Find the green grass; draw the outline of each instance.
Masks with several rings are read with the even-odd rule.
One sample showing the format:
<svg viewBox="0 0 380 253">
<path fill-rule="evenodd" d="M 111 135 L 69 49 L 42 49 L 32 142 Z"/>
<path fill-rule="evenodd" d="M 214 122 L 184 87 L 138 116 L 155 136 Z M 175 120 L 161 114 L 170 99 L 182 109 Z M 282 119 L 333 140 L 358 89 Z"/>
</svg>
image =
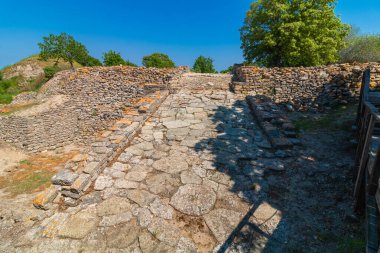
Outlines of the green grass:
<svg viewBox="0 0 380 253">
<path fill-rule="evenodd" d="M 347 239 L 349 240 L 344 240 L 340 242 L 339 246 L 339 250 L 338 253 L 358 253 L 365 252 L 365 247 L 366 243 L 365 240 L 355 239 Z"/>
<path fill-rule="evenodd" d="M 42 185 L 45 185 L 50 183 L 51 178 L 54 174 L 54 172 L 46 171 L 34 171 L 33 173 L 27 176 L 24 180 L 17 182 L 16 182 L 10 186 L 8 190 L 13 194 L 16 195 L 24 193 L 34 191 L 32 190 L 36 189 Z"/>
<path fill-rule="evenodd" d="M 12 102 L 13 96 L 14 96 L 20 93 L 21 91 L 18 85 L 19 83 L 19 78 L 17 77 L 13 77 L 13 78 L 6 80 L 1 80 L 0 83 L 0 104 L 8 104 Z"/>
<path fill-rule="evenodd" d="M 312 130 L 323 129 L 338 130 L 342 130 L 349 131 L 353 122 L 350 122 L 355 119 L 356 111 L 356 106 L 348 105 L 350 106 L 340 106 L 333 109 L 327 113 L 322 115 L 317 118 L 312 119 L 310 118 L 304 119 L 300 119 L 293 122 L 297 130 Z"/>
<path fill-rule="evenodd" d="M 13 95 L 7 94 L 0 94 L 0 104 L 7 104 L 11 103 L 13 99 Z"/>
<path fill-rule="evenodd" d="M 28 160 L 23 160 L 18 163 L 22 164 L 31 165 L 31 162 Z"/>
</svg>

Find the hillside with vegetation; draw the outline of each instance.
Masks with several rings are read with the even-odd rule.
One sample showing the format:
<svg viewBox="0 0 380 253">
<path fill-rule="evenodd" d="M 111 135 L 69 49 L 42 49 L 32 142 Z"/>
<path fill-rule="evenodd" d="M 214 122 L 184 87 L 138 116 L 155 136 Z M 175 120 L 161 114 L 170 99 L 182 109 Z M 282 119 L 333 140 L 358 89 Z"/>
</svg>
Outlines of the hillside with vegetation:
<svg viewBox="0 0 380 253">
<path fill-rule="evenodd" d="M 13 97 L 23 92 L 36 91 L 56 73 L 61 70 L 65 70 L 70 68 L 70 63 L 61 60 L 57 62 L 53 59 L 43 60 L 37 55 L 33 55 L 14 64 L 6 67 L 1 70 L 0 81 L 0 104 L 7 104 L 12 102 Z M 81 67 L 82 65 L 76 62 L 75 62 L 73 67 Z"/>
</svg>

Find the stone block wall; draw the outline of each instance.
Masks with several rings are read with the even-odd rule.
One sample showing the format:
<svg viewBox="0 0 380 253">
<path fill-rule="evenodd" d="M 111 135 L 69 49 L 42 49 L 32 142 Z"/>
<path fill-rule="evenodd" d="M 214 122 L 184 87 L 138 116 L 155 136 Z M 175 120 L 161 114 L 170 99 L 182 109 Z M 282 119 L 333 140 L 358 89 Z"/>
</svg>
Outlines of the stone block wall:
<svg viewBox="0 0 380 253">
<path fill-rule="evenodd" d="M 271 99 L 277 103 L 289 103 L 299 110 L 307 110 L 311 108 L 323 109 L 326 106 L 351 103 L 356 101 L 360 92 L 360 88 L 363 70 L 370 66 L 373 69 L 377 69 L 376 64 L 338 64 L 329 66 L 311 67 L 287 68 L 260 68 L 249 66 L 235 65 L 233 73 L 233 81 L 231 85 L 232 90 L 238 93 L 253 95 L 264 95 Z"/>
<path fill-rule="evenodd" d="M 231 77 L 233 77 L 229 74 L 220 74 L 198 73 L 185 73 L 182 77 L 179 84 L 179 88 L 195 90 L 199 90 L 210 89 L 216 90 L 218 89 L 227 90 L 231 81 Z"/>
<path fill-rule="evenodd" d="M 105 129 L 116 120 L 123 117 L 125 108 L 132 106 L 129 101 L 134 98 L 138 98 L 159 90 L 169 90 L 171 86 L 177 84 L 183 73 L 188 70 L 184 68 L 163 69 L 149 68 L 137 68 L 124 66 L 122 67 L 99 67 L 78 69 L 74 72 L 64 71 L 57 73 L 55 77 L 43 86 L 39 92 L 30 97 L 33 103 L 42 103 L 58 96 L 65 97 L 65 102 L 55 105 L 42 111 L 38 111 L 31 114 L 0 116 L 0 139 L 31 152 L 36 152 L 48 149 L 53 149 L 73 142 L 89 144 L 93 141 L 94 133 Z M 19 101 L 26 104 L 28 96 L 24 95 Z"/>
<path fill-rule="evenodd" d="M 8 117 L 0 117 L 0 139 L 8 143 L 11 143 L 18 147 L 28 151 L 35 152 L 50 149 L 52 150 L 69 144 L 73 141 L 77 133 L 78 118 L 75 112 L 69 106 L 69 104 L 63 104 L 62 107 L 56 108 L 46 111 L 41 112 L 36 115 L 30 115 L 24 116 L 12 115 Z"/>
</svg>

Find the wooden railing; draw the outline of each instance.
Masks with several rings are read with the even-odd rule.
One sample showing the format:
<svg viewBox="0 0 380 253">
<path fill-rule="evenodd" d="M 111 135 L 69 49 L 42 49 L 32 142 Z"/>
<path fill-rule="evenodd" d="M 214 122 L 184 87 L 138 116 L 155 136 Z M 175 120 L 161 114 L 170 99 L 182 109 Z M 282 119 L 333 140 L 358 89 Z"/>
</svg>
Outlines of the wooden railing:
<svg viewBox="0 0 380 253">
<path fill-rule="evenodd" d="M 366 252 L 373 253 L 380 252 L 379 243 L 378 230 L 380 199 L 379 177 L 380 175 L 380 113 L 378 109 L 380 106 L 380 92 L 371 91 L 370 83 L 372 75 L 380 74 L 379 72 L 372 72 L 368 68 L 363 74 L 361 90 L 356 123 L 358 131 L 358 143 L 355 160 L 355 179 L 354 194 L 355 202 L 354 206 L 356 212 L 361 213 L 365 212 L 367 227 L 366 231 L 367 235 L 367 241 Z"/>
</svg>

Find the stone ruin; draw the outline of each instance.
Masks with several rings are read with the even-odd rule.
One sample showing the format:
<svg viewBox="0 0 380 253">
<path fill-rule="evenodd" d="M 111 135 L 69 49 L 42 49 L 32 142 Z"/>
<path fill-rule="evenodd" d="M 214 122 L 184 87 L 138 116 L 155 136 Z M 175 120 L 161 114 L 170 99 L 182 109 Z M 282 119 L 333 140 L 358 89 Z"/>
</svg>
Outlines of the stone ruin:
<svg viewBox="0 0 380 253">
<path fill-rule="evenodd" d="M 33 206 L 47 211 L 27 209 L 40 215 L 33 217 L 33 226 L 28 223 L 27 234 L 5 239 L 0 248 L 14 247 L 29 252 L 34 248 L 36 252 L 65 251 L 71 248 L 103 252 L 115 250 L 150 252 L 160 251 L 175 252 L 211 252 L 220 248 L 245 215 L 253 213 L 254 220 L 252 224 L 265 224 L 269 219 L 273 232 L 282 219 L 282 210 L 265 201 L 270 193 L 269 183 L 275 186 L 289 183 L 285 177 L 297 178 L 294 194 L 309 198 L 309 192 L 298 191 L 298 184 L 305 178 L 305 173 L 295 173 L 289 169 L 304 147 L 291 147 L 299 144 L 292 124 L 283 112 L 281 102 L 291 105 L 297 110 L 313 110 L 318 99 L 331 103 L 345 103 L 339 99 L 347 98 L 347 103 L 357 100 L 354 94 L 343 95 L 344 88 L 319 96 L 305 97 L 302 104 L 292 96 L 285 97 L 278 93 L 264 93 L 259 90 L 265 85 L 261 75 L 248 79 L 258 73 L 276 73 L 281 70 L 237 67 L 231 83 L 232 75 L 222 75 L 189 73 L 185 68 L 171 69 L 152 69 L 124 67 L 98 68 L 86 68 L 59 73 L 37 93 L 23 94 L 15 98 L 15 104 L 31 103 L 31 107 L 0 117 L 1 138 L 31 152 L 52 149 L 71 143 L 82 144 L 84 148 L 68 162 L 56 169 L 57 173 L 52 179 L 53 184 L 34 199 Z M 293 79 L 279 76 L 267 79 L 268 86 L 278 88 L 283 80 L 282 89 L 286 91 L 299 80 L 294 68 Z M 321 82 L 314 88 L 321 90 L 332 82 L 326 77 L 323 81 L 310 74 L 305 82 Z M 359 68 L 352 67 L 355 79 L 347 79 L 344 84 L 360 80 Z M 307 173 L 315 173 L 319 166 L 313 167 L 312 160 L 307 160 Z M 325 72 L 332 68 L 338 69 L 337 64 L 318 69 Z M 318 178 L 326 178 L 324 167 Z M 289 211 L 283 215 L 293 214 L 298 219 L 297 212 Z M 318 174 L 308 174 L 315 180 Z M 265 241 L 251 240 L 252 244 Z M 380 80 L 372 79 L 373 85 Z M 238 76 L 245 71 L 247 76 Z M 253 248 L 248 243 L 245 248 Z M 198 225 L 202 227 L 201 235 Z"/>
<path fill-rule="evenodd" d="M 231 84 L 231 89 L 235 92 L 248 95 L 262 95 L 267 97 L 276 103 L 283 103 L 292 105 L 297 110 L 306 111 L 311 109 L 323 111 L 326 107 L 330 107 L 335 105 L 352 103 L 356 101 L 359 95 L 363 71 L 369 67 L 374 70 L 379 69 L 379 65 L 375 63 L 370 64 L 338 64 L 326 66 L 313 67 L 273 68 L 260 68 L 249 66 L 235 65 L 234 70 L 233 80 Z M 373 80 L 372 85 L 377 87 L 380 83 L 380 80 Z"/>
<path fill-rule="evenodd" d="M 59 192 L 64 197 L 66 205 L 74 206 L 107 165 L 111 161 L 121 153 L 129 144 L 144 124 L 170 93 L 181 89 L 185 83 L 191 90 L 225 90 L 230 89 L 237 94 L 248 95 L 247 101 L 254 115 L 274 148 L 288 148 L 298 144 L 293 126 L 283 115 L 275 103 L 288 103 L 298 110 L 320 109 L 333 104 L 343 104 L 355 102 L 359 93 L 362 72 L 368 65 L 341 64 L 322 67 L 304 68 L 277 68 L 269 69 L 236 65 L 232 76 L 228 75 L 192 74 L 187 68 L 165 69 L 125 67 L 105 67 L 81 68 L 74 72 L 62 71 L 42 87 L 38 93 L 22 94 L 15 98 L 16 104 L 31 103 L 38 104 L 22 112 L 0 117 L 0 139 L 30 152 L 38 152 L 49 149 L 53 150 L 72 143 L 83 144 L 87 147 L 83 152 L 72 159 L 52 179 L 53 185 L 39 196 L 34 203 L 36 207 L 46 209 Z M 275 128 L 278 124 L 273 121 L 280 122 L 280 129 Z M 380 80 L 373 80 L 374 85 Z"/>
<path fill-rule="evenodd" d="M 22 94 L 14 99 L 18 104 L 29 103 L 39 104 L 40 110 L 28 110 L 31 112 L 16 113 L 0 118 L 0 139 L 30 152 L 38 152 L 49 149 L 53 150 L 71 143 L 90 143 L 95 132 L 103 130 L 115 120 L 123 117 L 123 109 L 130 106 L 128 99 L 139 98 L 158 90 L 168 90 L 171 84 L 177 81 L 186 68 L 170 69 L 154 69 L 123 67 L 114 67 L 108 68 L 99 67 L 95 68 L 80 68 L 76 72 L 62 71 L 42 87 L 39 93 Z"/>
</svg>

